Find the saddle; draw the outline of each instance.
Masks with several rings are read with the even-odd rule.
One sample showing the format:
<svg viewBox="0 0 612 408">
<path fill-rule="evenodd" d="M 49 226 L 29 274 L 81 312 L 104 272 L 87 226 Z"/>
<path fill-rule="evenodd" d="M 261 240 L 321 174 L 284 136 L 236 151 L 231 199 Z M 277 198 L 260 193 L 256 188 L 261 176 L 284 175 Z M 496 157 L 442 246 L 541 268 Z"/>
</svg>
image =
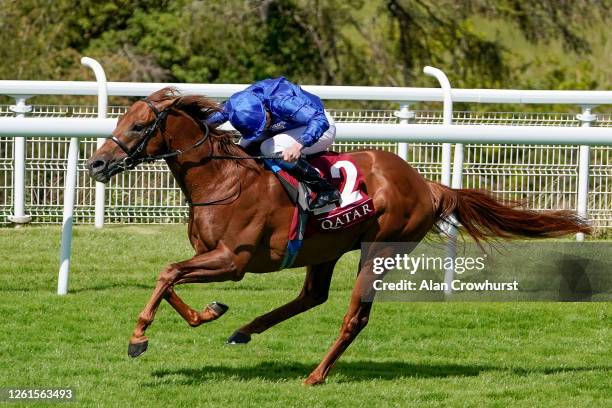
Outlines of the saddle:
<svg viewBox="0 0 612 408">
<path fill-rule="evenodd" d="M 271 160 L 264 160 L 266 167 L 273 171 L 281 183 L 295 207 L 289 235 L 289 239 L 281 269 L 290 267 L 293 263 L 302 244 L 303 239 L 318 233 L 328 233 L 343 230 L 365 221 L 375 215 L 375 211 L 372 200 L 367 194 L 364 178 L 359 169 L 351 159 L 349 155 L 332 152 L 325 152 L 307 158 L 308 162 L 318 170 L 325 179 L 341 192 L 341 199 L 338 204 L 334 203 L 311 212 L 308 208 L 308 203 L 315 199 L 314 193 L 287 171 L 281 168 Z"/>
</svg>

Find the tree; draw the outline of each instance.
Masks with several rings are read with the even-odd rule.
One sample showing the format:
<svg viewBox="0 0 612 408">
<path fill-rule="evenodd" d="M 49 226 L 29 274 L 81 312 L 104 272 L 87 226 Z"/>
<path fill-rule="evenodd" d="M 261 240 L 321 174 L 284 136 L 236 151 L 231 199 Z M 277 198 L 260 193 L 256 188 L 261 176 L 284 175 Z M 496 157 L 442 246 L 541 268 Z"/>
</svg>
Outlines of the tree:
<svg viewBox="0 0 612 408">
<path fill-rule="evenodd" d="M 549 0 L 465 0 L 461 2 L 422 0 L 388 0 L 386 4 L 394 23 L 387 38 L 393 40 L 397 37 L 396 60 L 402 61 L 403 83 L 414 82 L 421 67 L 427 64 L 436 65 L 443 68 L 452 75 L 452 81 L 456 86 L 475 87 L 506 87 L 519 85 L 524 73 L 535 64 L 547 70 L 543 76 L 556 78 L 547 85 L 556 89 L 570 71 L 558 64 L 558 60 L 539 57 L 530 58 L 523 55 L 511 41 L 504 43 L 498 35 L 491 35 L 478 28 L 476 23 L 485 20 L 508 24 L 519 29 L 518 34 L 534 45 L 560 41 L 565 52 L 590 55 L 591 47 L 584 26 L 603 22 L 603 17 L 609 15 L 611 4 L 604 0 L 589 1 Z M 597 84 L 590 81 L 572 82 L 576 86 L 592 86 Z"/>
<path fill-rule="evenodd" d="M 249 83 L 263 78 L 282 75 L 304 84 L 407 86 L 431 85 L 431 80 L 422 74 L 423 65 L 434 65 L 447 71 L 454 87 L 513 87 L 562 89 L 567 88 L 589 89 L 610 87 L 611 80 L 607 63 L 597 56 L 609 53 L 610 0 L 464 0 L 460 2 L 448 0 L 226 0 L 222 2 L 193 0 L 112 0 L 101 2 L 93 0 L 0 0 L 0 40 L 4 45 L 0 49 L 0 77 L 10 79 L 90 79 L 90 74 L 79 65 L 80 56 L 89 55 L 101 61 L 110 80 L 123 81 Z"/>
</svg>

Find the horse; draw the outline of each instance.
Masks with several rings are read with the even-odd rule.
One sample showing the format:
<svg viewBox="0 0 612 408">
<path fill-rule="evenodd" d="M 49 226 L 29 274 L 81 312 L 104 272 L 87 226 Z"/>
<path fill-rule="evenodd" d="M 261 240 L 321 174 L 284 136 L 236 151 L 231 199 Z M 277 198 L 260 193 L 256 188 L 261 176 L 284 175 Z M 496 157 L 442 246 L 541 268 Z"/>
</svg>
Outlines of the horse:
<svg viewBox="0 0 612 408">
<path fill-rule="evenodd" d="M 148 161 L 164 159 L 189 203 L 188 237 L 196 254 L 190 259 L 169 264 L 161 271 L 152 294 L 138 318 L 129 341 L 128 354 L 134 358 L 147 350 L 148 342 L 145 332 L 152 322 L 163 298 L 193 327 L 216 320 L 229 308 L 215 301 L 199 312 L 184 303 L 175 291 L 177 285 L 241 280 L 246 273 L 267 273 L 279 270 L 287 245 L 294 206 L 275 175 L 263 167 L 261 160 L 251 156 L 234 141 L 234 133 L 205 125 L 206 117 L 220 109 L 219 104 L 203 96 L 183 95 L 175 88 L 166 87 L 131 105 L 125 114 L 121 116 L 112 134 L 86 163 L 90 176 L 100 182 L 107 182 L 114 175 Z M 376 216 L 341 231 L 315 234 L 305 238 L 293 266 L 307 268 L 302 290 L 296 298 L 238 328 L 229 339 L 229 343 L 247 343 L 254 334 L 259 334 L 279 323 L 325 302 L 336 262 L 346 252 L 360 249 L 362 242 L 420 242 L 440 222 L 455 221 L 475 240 L 520 237 L 554 237 L 579 232 L 590 233 L 590 226 L 582 219 L 570 211 L 537 212 L 523 209 L 515 203 L 498 201 L 489 191 L 470 189 L 453 189 L 425 179 L 403 159 L 393 153 L 377 150 L 361 150 L 347 153 L 364 176 L 367 192 L 373 201 Z M 372 291 L 373 275 L 365 272 L 371 265 L 362 261 L 372 256 L 362 252 L 355 284 L 339 335 L 320 363 L 304 381 L 309 385 L 322 384 L 337 360 L 367 324 L 373 303 L 362 296 Z"/>
</svg>

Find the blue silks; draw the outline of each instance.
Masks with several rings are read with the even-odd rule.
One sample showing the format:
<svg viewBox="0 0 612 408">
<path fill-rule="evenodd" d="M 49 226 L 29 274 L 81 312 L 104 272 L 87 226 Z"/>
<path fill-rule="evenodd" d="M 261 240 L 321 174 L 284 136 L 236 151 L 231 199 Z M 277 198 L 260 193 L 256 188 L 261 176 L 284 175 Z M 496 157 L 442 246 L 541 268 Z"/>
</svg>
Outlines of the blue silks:
<svg viewBox="0 0 612 408">
<path fill-rule="evenodd" d="M 207 122 L 212 125 L 228 121 L 235 127 L 248 142 L 257 141 L 262 141 L 283 131 L 300 127 L 306 127 L 301 136 L 300 142 L 307 147 L 315 143 L 329 127 L 329 123 L 325 115 L 323 104 L 319 98 L 287 80 L 283 77 L 262 80 L 231 96 L 223 106 L 223 110 L 210 116 Z M 270 127 L 266 130 L 266 120 L 265 111 L 270 112 Z"/>
</svg>

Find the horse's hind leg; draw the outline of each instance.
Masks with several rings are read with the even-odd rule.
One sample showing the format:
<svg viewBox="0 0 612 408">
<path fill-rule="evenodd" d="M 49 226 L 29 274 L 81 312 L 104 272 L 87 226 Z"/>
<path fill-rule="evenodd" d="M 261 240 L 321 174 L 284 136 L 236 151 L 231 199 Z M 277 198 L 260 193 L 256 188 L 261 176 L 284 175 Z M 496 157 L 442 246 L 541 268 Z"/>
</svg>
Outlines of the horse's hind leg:
<svg viewBox="0 0 612 408">
<path fill-rule="evenodd" d="M 360 260 L 360 272 L 357 278 L 355 286 L 352 292 L 349 308 L 344 318 L 339 336 L 319 365 L 316 367 L 305 381 L 306 385 L 315 385 L 324 383 L 326 377 L 333 366 L 342 354 L 365 326 L 367 325 L 372 305 L 373 293 L 373 282 L 377 279 L 382 279 L 382 275 L 373 275 L 370 261 L 363 264 Z"/>
<path fill-rule="evenodd" d="M 327 300 L 329 288 L 331 281 L 333 270 L 337 260 L 325 263 L 307 267 L 307 271 L 304 284 L 301 292 L 295 299 L 282 306 L 256 318 L 249 323 L 236 330 L 226 341 L 230 344 L 241 344 L 248 343 L 251 338 L 251 334 L 258 334 L 283 321 L 323 303 Z"/>
</svg>

